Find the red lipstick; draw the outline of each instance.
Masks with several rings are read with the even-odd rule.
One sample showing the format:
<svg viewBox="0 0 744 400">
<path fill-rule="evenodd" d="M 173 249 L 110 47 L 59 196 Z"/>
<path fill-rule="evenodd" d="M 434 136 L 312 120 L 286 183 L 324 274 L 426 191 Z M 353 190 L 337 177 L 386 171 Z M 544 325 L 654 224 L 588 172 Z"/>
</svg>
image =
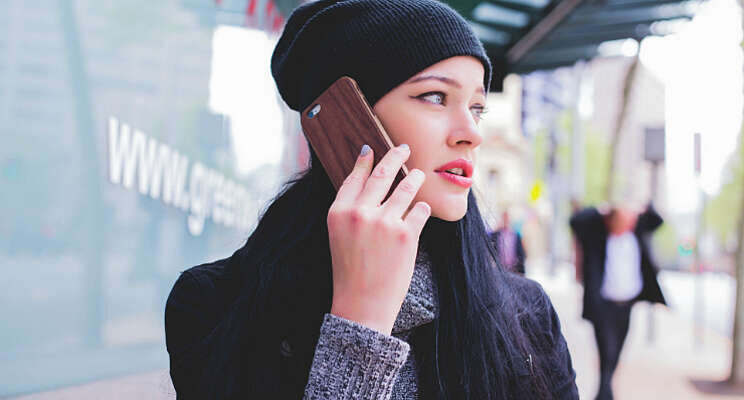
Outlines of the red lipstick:
<svg viewBox="0 0 744 400">
<path fill-rule="evenodd" d="M 452 183 L 464 188 L 468 188 L 472 185 L 473 165 L 471 161 L 462 158 L 458 158 L 439 167 L 435 171 L 438 175 Z M 462 170 L 462 174 L 447 172 L 445 170 L 451 170 L 455 168 L 459 168 Z"/>
</svg>

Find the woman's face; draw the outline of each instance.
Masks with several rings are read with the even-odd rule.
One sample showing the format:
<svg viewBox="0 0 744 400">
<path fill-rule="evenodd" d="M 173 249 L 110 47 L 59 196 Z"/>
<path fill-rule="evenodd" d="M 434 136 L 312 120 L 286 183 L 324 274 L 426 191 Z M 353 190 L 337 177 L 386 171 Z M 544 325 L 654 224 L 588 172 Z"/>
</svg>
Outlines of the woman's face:
<svg viewBox="0 0 744 400">
<path fill-rule="evenodd" d="M 476 125 L 485 109 L 486 99 L 483 83 L 484 71 L 483 65 L 475 58 L 467 56 L 456 56 L 439 62 L 420 72 L 382 97 L 373 108 L 394 144 L 409 144 L 411 153 L 406 165 L 409 169 L 418 168 L 426 174 L 426 179 L 411 205 L 421 200 L 431 205 L 431 216 L 448 221 L 457 221 L 465 215 L 467 208 L 467 198 L 472 182 L 474 150 L 483 141 Z M 461 168 L 450 173 L 443 170 Z"/>
</svg>

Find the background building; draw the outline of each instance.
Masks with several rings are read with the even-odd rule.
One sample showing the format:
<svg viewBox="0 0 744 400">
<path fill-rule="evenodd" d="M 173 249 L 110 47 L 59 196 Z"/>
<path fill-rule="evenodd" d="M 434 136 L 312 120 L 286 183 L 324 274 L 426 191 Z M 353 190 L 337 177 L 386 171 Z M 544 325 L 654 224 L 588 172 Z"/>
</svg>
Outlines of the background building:
<svg viewBox="0 0 744 400">
<path fill-rule="evenodd" d="M 283 19 L 273 2 L 261 1 L 111 1 L 8 1 L 0 5 L 0 183 L 4 213 L 0 226 L 0 311 L 0 396 L 21 394 L 167 367 L 162 318 L 166 297 L 179 272 L 193 265 L 228 256 L 244 242 L 266 202 L 286 178 L 302 164 L 297 127 L 272 85 L 265 48 L 272 48 Z M 263 106 L 234 117 L 245 98 Z M 269 149 L 274 158 L 250 163 L 254 154 Z M 244 116 L 254 117 L 268 114 L 266 124 L 245 123 Z M 228 25 L 249 26 L 237 34 Z M 274 136 L 276 144 L 254 139 Z M 232 63 L 241 63 L 242 72 L 230 68 Z M 221 80 L 232 80 L 232 86 L 217 85 Z"/>
</svg>

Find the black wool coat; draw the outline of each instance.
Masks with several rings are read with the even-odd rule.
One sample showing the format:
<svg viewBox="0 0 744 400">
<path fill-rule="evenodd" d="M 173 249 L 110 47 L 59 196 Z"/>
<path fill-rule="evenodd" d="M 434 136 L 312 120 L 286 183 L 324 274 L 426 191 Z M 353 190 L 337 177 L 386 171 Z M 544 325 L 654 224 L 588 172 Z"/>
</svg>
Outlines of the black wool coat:
<svg viewBox="0 0 744 400">
<path fill-rule="evenodd" d="M 251 353 L 244 356 L 245 363 L 261 367 L 239 382 L 223 379 L 220 370 L 237 367 L 228 365 L 223 361 L 225 349 L 219 345 L 233 333 L 236 321 L 241 319 L 238 303 L 244 299 L 256 300 L 252 293 L 256 289 L 247 287 L 225 259 L 191 268 L 182 273 L 173 288 L 167 302 L 165 316 L 166 342 L 170 358 L 170 373 L 179 399 L 197 399 L 214 398 L 210 393 L 209 387 L 234 388 L 225 398 L 253 398 L 298 399 L 302 397 L 317 341 L 322 312 L 316 316 L 304 312 L 293 313 L 290 308 L 268 313 L 269 318 L 259 326 L 251 327 L 252 337 L 244 336 L 242 340 L 261 343 Z M 550 391 L 554 399 L 578 399 L 578 393 L 575 381 L 575 374 L 566 342 L 562 334 L 558 317 L 550 299 L 538 283 L 514 274 L 505 274 L 505 283 L 516 300 L 516 314 L 534 313 L 539 322 L 538 329 L 530 334 L 541 340 L 530 360 L 545 366 Z M 530 363 L 523 359 L 513 360 L 519 379 L 531 380 Z M 411 353 L 432 353 L 434 346 L 412 341 Z M 299 291 L 286 299 L 290 303 L 308 301 L 307 297 Z M 529 394 L 516 394 L 514 398 L 523 399 L 534 398 Z M 415 329 L 425 329 L 430 324 Z"/>
</svg>

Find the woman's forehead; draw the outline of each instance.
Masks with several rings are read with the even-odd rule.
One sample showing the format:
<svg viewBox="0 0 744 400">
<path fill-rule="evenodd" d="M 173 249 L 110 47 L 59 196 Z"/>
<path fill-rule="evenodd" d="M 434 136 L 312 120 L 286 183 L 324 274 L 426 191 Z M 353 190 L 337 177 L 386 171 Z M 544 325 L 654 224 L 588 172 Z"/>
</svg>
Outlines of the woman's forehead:
<svg viewBox="0 0 744 400">
<path fill-rule="evenodd" d="M 456 56 L 441 61 L 426 68 L 409 79 L 406 83 L 415 83 L 427 80 L 436 80 L 455 87 L 459 89 L 474 87 L 484 94 L 483 81 L 484 69 L 482 64 L 475 58 L 468 56 Z"/>
</svg>

